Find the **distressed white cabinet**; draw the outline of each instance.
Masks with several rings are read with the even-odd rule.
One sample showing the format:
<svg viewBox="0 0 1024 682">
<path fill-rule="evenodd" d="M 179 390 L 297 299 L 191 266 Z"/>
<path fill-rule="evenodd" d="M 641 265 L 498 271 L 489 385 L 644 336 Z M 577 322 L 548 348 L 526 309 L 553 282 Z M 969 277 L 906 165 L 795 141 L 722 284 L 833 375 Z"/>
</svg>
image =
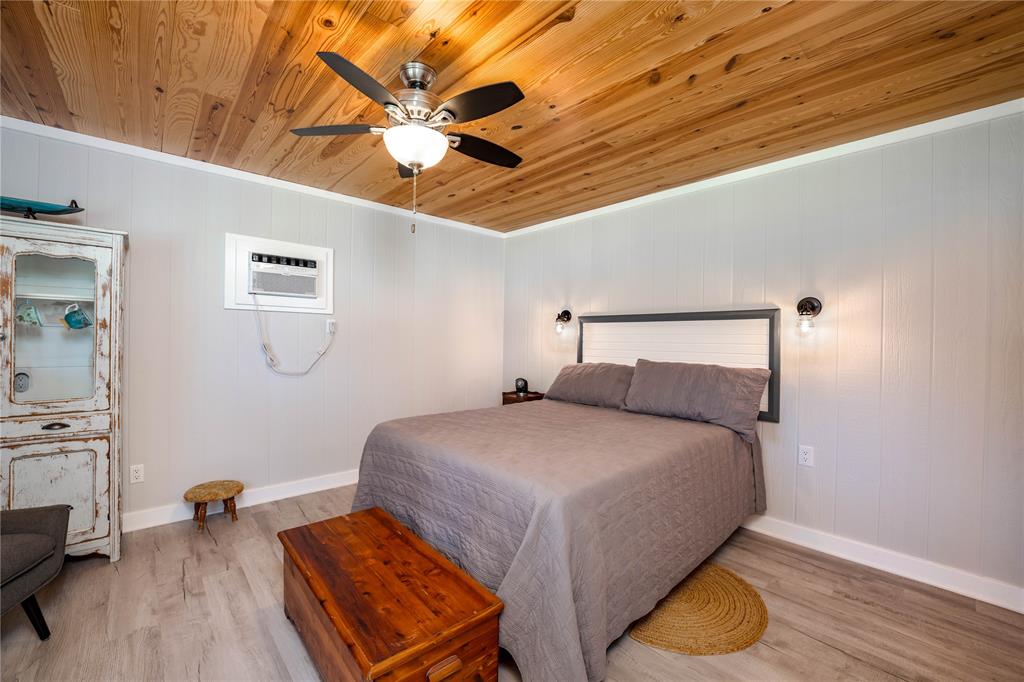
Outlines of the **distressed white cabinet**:
<svg viewBox="0 0 1024 682">
<path fill-rule="evenodd" d="M 121 418 L 120 414 L 123 312 L 127 237 L 123 233 L 40 221 L 3 217 L 0 226 L 0 362 L 0 444 L 3 453 L 0 474 L 0 507 L 7 509 L 59 504 L 72 505 L 66 546 L 69 554 L 107 553 L 113 562 L 119 558 L 121 507 L 120 482 Z"/>
</svg>

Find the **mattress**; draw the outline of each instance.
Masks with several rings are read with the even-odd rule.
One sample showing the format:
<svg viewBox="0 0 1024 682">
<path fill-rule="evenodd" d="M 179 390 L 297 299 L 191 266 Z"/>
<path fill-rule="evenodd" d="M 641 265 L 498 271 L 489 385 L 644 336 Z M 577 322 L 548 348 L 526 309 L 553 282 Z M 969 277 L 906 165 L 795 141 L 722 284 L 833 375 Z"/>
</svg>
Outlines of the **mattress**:
<svg viewBox="0 0 1024 682">
<path fill-rule="evenodd" d="M 765 508 L 759 449 L 722 426 L 549 400 L 493 408 L 414 417 L 381 423 L 369 436 L 364 449 L 354 509 L 381 506 L 499 595 L 506 605 L 500 621 L 500 644 L 513 655 L 526 681 L 604 679 L 607 646 L 719 546 L 748 515 Z"/>
</svg>

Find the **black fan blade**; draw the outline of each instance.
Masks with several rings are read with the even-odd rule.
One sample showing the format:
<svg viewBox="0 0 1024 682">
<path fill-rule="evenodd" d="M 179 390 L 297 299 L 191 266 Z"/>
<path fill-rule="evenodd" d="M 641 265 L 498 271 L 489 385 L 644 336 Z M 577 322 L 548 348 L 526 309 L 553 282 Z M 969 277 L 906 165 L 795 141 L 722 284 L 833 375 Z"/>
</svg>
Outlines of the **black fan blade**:
<svg viewBox="0 0 1024 682">
<path fill-rule="evenodd" d="M 361 134 L 370 133 L 372 126 L 368 124 L 344 124 L 340 125 L 330 125 L 293 129 L 291 133 L 301 136 L 316 136 L 327 135 L 331 136 Z"/>
<path fill-rule="evenodd" d="M 318 56 L 333 70 L 350 84 L 372 100 L 382 105 L 392 104 L 401 109 L 401 105 L 387 89 L 370 75 L 336 53 L 330 52 L 317 52 Z"/>
<path fill-rule="evenodd" d="M 412 169 L 398 162 L 397 166 L 399 175 L 402 178 L 411 178 L 415 175 Z"/>
<path fill-rule="evenodd" d="M 454 117 L 456 122 L 463 123 L 491 115 L 511 106 L 523 99 L 524 95 L 514 82 L 502 82 L 473 89 L 450 98 L 439 106 L 437 110 L 448 110 Z"/>
<path fill-rule="evenodd" d="M 451 134 L 459 139 L 459 143 L 454 150 L 471 157 L 492 164 L 509 168 L 516 168 L 523 159 L 509 150 L 501 146 L 484 139 L 464 134 Z"/>
</svg>

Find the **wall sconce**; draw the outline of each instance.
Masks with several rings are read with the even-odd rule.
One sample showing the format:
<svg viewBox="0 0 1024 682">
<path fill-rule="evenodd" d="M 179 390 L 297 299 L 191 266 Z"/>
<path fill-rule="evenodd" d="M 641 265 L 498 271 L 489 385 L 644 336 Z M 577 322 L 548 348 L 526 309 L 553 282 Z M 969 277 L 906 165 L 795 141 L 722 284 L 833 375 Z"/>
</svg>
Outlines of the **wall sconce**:
<svg viewBox="0 0 1024 682">
<path fill-rule="evenodd" d="M 813 319 L 821 312 L 822 304 L 818 298 L 814 297 L 805 297 L 798 302 L 796 307 L 798 315 L 797 327 L 802 333 L 807 334 L 812 332 L 815 327 Z"/>
<path fill-rule="evenodd" d="M 567 308 L 556 315 L 555 326 L 555 330 L 557 334 L 561 334 L 565 331 L 566 325 L 572 320 L 572 314 Z"/>
</svg>

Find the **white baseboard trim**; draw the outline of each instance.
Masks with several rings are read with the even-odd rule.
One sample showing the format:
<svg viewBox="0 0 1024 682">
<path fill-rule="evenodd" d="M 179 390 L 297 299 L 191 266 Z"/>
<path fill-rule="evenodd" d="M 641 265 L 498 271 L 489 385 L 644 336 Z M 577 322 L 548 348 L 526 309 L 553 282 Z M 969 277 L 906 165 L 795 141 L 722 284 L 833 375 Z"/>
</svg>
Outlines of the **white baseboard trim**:
<svg viewBox="0 0 1024 682">
<path fill-rule="evenodd" d="M 754 516 L 742 525 L 753 531 L 956 593 L 1024 614 L 1024 588 L 927 560 L 767 516 Z M 244 490 L 237 501 L 239 507 L 246 507 L 328 489 L 355 484 L 358 479 L 358 468 L 319 476 Z M 123 517 L 123 532 L 130 532 L 193 518 L 193 507 L 183 502 L 126 513 Z"/>
<path fill-rule="evenodd" d="M 246 507 L 328 489 L 355 484 L 358 478 L 358 468 L 324 475 L 248 489 L 239 495 L 236 501 L 238 507 Z M 123 532 L 129 532 L 189 519 L 193 517 L 193 506 L 188 503 L 182 502 L 173 504 L 125 513 L 122 520 Z M 211 506 L 210 512 L 222 509 L 222 505 Z"/>
<path fill-rule="evenodd" d="M 1024 588 L 924 559 L 766 516 L 749 518 L 742 526 L 753 531 L 933 586 L 1024 614 Z"/>
</svg>

